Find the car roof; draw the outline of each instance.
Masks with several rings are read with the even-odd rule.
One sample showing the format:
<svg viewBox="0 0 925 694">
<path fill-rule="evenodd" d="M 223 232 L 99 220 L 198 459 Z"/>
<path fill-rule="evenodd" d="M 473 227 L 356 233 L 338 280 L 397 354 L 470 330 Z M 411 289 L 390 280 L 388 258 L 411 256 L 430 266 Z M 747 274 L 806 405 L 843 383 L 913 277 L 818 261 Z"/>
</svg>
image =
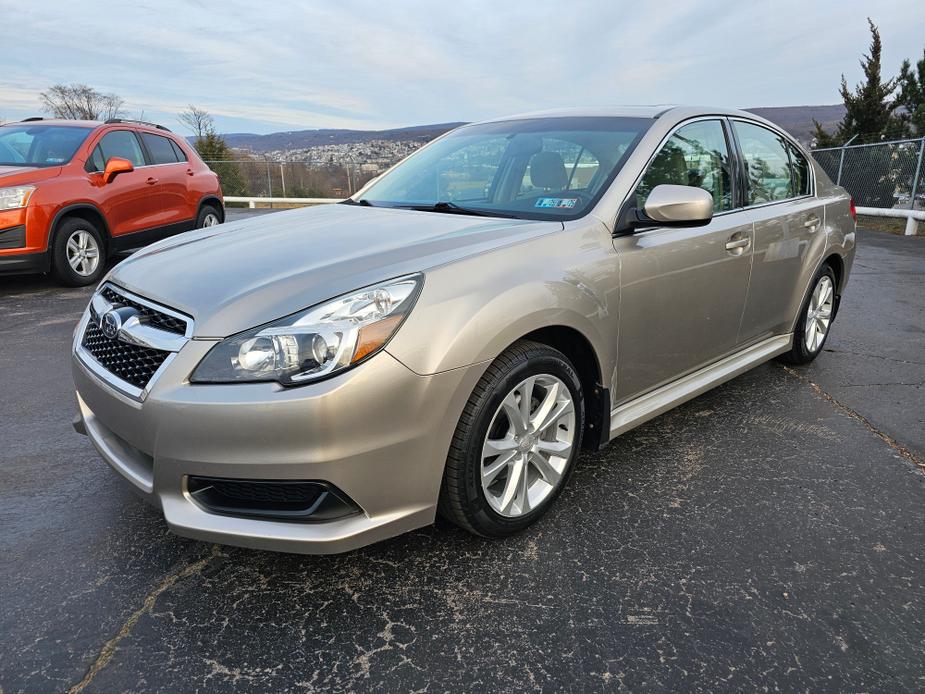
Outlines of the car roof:
<svg viewBox="0 0 925 694">
<path fill-rule="evenodd" d="M 106 126 L 119 126 L 142 130 L 148 130 L 162 134 L 171 131 L 160 128 L 156 125 L 145 122 L 127 119 L 120 121 L 107 122 L 95 120 L 82 120 L 70 119 L 42 118 L 37 119 L 9 122 L 2 124 L 6 126 L 39 125 L 64 126 L 72 126 L 92 128 L 96 128 Z"/>
<path fill-rule="evenodd" d="M 55 119 L 36 118 L 19 121 L 12 121 L 2 124 L 8 126 L 39 125 L 65 126 L 96 127 L 104 124 L 100 121 L 64 119 Z"/>
<path fill-rule="evenodd" d="M 657 104 L 655 105 L 633 105 L 621 106 L 564 108 L 530 112 L 491 119 L 485 122 L 494 122 L 532 118 L 604 117 L 628 117 L 657 119 L 666 116 L 681 118 L 687 118 L 702 115 L 721 115 L 746 117 L 758 120 L 764 120 L 751 113 L 736 109 L 718 107 L 686 106 L 674 104 Z"/>
</svg>

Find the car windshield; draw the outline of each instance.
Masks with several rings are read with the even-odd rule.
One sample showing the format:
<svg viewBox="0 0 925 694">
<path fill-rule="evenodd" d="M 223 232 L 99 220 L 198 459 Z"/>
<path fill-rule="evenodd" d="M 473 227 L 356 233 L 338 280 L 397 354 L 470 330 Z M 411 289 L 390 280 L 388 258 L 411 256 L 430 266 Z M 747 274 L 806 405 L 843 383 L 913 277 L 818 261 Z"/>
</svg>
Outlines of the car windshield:
<svg viewBox="0 0 925 694">
<path fill-rule="evenodd" d="M 437 140 L 409 157 L 375 182 L 353 201 L 376 206 L 401 207 L 439 212 L 506 216 L 529 219 L 573 219 L 583 216 L 597 202 L 641 137 L 654 121 L 647 118 L 608 117 L 567 117 L 502 121 L 462 127 Z"/>
<path fill-rule="evenodd" d="M 40 167 L 59 166 L 69 162 L 91 131 L 90 127 L 30 124 L 0 127 L 0 165 L 9 166 L 35 166 Z"/>
</svg>

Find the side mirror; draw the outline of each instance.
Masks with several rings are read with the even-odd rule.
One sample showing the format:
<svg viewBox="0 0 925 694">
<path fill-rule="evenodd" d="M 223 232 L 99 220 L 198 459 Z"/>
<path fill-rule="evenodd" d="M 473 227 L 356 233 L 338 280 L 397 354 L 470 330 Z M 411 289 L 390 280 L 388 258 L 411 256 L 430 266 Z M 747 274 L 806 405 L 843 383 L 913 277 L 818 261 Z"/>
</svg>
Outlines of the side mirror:
<svg viewBox="0 0 925 694">
<path fill-rule="evenodd" d="M 630 204 L 625 205 L 618 218 L 615 234 L 631 233 L 638 227 L 689 227 L 704 226 L 712 220 L 713 212 L 713 196 L 706 190 L 692 186 L 663 184 L 657 186 L 651 191 L 644 204 L 643 209 L 639 209 Z"/>
<path fill-rule="evenodd" d="M 111 183 L 118 174 L 130 172 L 134 171 L 134 167 L 131 161 L 118 157 L 112 157 L 107 161 L 104 172 L 104 180 L 106 184 Z"/>
</svg>

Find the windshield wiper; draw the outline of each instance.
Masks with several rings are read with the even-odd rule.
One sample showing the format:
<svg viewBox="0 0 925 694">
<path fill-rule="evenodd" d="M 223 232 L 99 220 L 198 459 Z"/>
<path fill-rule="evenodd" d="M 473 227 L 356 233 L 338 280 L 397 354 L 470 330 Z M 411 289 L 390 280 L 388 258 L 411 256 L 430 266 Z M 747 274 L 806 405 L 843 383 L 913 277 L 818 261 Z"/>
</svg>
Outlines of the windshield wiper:
<svg viewBox="0 0 925 694">
<path fill-rule="evenodd" d="M 375 206 L 366 199 L 354 200 L 350 198 L 347 198 L 343 200 L 338 204 L 355 205 L 373 207 Z"/>
<path fill-rule="evenodd" d="M 431 205 L 397 205 L 403 209 L 410 209 L 418 211 L 459 214 L 477 216 L 511 218 L 517 218 L 516 215 L 490 210 L 485 210 L 463 207 L 453 202 L 445 201 L 439 201 Z"/>
</svg>

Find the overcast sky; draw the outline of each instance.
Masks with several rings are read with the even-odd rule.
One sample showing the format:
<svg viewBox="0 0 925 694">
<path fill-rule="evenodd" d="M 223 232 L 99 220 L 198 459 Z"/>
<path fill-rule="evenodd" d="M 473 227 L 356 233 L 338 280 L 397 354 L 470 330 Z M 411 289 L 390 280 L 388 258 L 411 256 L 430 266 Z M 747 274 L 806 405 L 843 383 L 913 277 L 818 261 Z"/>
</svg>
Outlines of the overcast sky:
<svg viewBox="0 0 925 694">
<path fill-rule="evenodd" d="M 126 115 L 157 120 L 179 130 L 175 114 L 190 102 L 211 112 L 224 132 L 261 132 L 328 127 L 372 129 L 465 120 L 560 106 L 656 103 L 688 103 L 743 107 L 837 103 L 840 73 L 853 84 L 862 76 L 857 60 L 870 42 L 865 18 L 869 13 L 882 30 L 885 72 L 895 74 L 903 58 L 921 58 L 925 36 L 925 3 L 920 0 L 761 0 L 694 0 L 679 3 L 645 1 L 413 2 L 395 0 L 300 3 L 160 0 L 156 2 L 0 0 L 6 22 L 0 85 L 0 119 L 15 119 L 39 113 L 38 93 L 55 82 L 82 82 L 125 98 Z"/>
</svg>

